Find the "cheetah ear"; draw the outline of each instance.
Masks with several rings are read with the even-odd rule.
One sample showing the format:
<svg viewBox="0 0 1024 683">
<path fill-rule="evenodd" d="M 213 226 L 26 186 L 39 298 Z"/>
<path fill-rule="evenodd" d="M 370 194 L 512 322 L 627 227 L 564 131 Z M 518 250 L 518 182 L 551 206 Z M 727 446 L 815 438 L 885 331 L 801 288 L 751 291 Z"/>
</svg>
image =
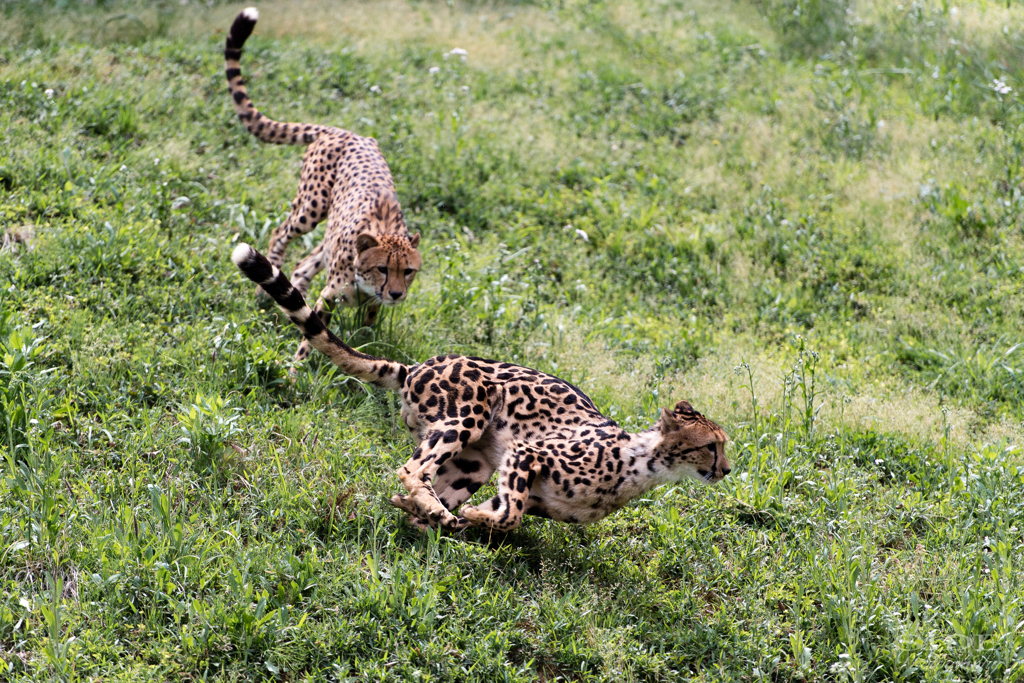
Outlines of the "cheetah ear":
<svg viewBox="0 0 1024 683">
<path fill-rule="evenodd" d="M 378 241 L 374 236 L 368 233 L 362 233 L 356 237 L 356 245 L 357 253 L 361 253 L 371 248 L 378 246 Z"/>
<path fill-rule="evenodd" d="M 682 426 L 677 416 L 673 412 L 666 408 L 662 408 L 661 417 L 659 422 L 661 434 L 664 434 L 679 430 Z"/>
<path fill-rule="evenodd" d="M 414 233 L 409 239 L 410 243 L 413 248 L 417 248 L 420 242 L 421 237 L 420 233 Z"/>
<path fill-rule="evenodd" d="M 675 408 L 675 412 L 686 415 L 690 415 L 699 414 L 692 406 L 689 402 L 685 400 L 681 400 L 676 404 Z"/>
</svg>

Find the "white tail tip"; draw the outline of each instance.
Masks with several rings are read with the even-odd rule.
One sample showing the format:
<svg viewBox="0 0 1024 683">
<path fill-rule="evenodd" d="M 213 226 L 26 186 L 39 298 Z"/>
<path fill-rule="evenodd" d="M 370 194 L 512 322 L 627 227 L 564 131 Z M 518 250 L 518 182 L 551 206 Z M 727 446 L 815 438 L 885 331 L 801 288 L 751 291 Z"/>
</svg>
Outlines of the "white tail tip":
<svg viewBox="0 0 1024 683">
<path fill-rule="evenodd" d="M 255 251 L 247 244 L 243 243 L 239 243 L 234 249 L 232 253 L 232 260 L 236 266 L 241 267 L 243 263 L 247 262 Z"/>
<path fill-rule="evenodd" d="M 254 7 L 250 7 L 242 10 L 242 15 L 254 22 L 258 21 L 259 15 L 258 9 Z"/>
</svg>

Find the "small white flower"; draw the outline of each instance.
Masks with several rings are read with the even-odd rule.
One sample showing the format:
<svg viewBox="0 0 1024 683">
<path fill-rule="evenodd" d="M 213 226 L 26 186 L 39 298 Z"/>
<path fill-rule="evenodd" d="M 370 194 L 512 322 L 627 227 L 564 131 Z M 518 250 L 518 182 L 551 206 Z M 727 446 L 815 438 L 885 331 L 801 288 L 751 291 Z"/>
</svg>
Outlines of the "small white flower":
<svg viewBox="0 0 1024 683">
<path fill-rule="evenodd" d="M 992 83 L 992 88 L 998 93 L 1003 95 L 1008 94 L 1012 92 L 1012 88 L 1008 86 L 1005 82 L 997 78 L 995 78 Z"/>
<path fill-rule="evenodd" d="M 880 458 L 876 458 L 874 462 L 875 465 L 880 465 L 884 464 L 885 460 Z"/>
<path fill-rule="evenodd" d="M 122 171 L 127 171 L 127 167 L 126 165 L 122 165 L 119 170 Z"/>
<path fill-rule="evenodd" d="M 378 85 L 373 85 L 370 89 L 370 91 L 377 94 L 381 94 L 382 90 L 381 89 Z"/>
<path fill-rule="evenodd" d="M 585 241 L 585 242 L 589 242 L 589 238 L 587 233 L 583 230 L 579 228 L 575 229 L 575 234 Z"/>
<path fill-rule="evenodd" d="M 461 88 L 462 92 L 467 93 L 469 92 L 469 87 L 467 86 L 462 86 Z"/>
<path fill-rule="evenodd" d="M 53 98 L 54 90 L 50 88 L 49 88 L 44 91 L 45 95 L 49 98 Z"/>
<path fill-rule="evenodd" d="M 467 51 L 461 48 L 454 48 L 449 52 L 444 54 L 443 56 L 446 60 L 451 56 L 457 56 L 461 58 L 461 61 L 466 62 L 468 54 Z"/>
<path fill-rule="evenodd" d="M 886 120 L 879 120 L 876 125 L 878 129 L 880 129 L 884 128 L 886 124 Z"/>
<path fill-rule="evenodd" d="M 749 480 L 749 476 L 747 472 L 744 472 L 740 474 L 740 480 L 745 483 Z"/>
<path fill-rule="evenodd" d="M 952 17 L 957 15 L 959 11 L 958 7 L 954 7 L 949 8 L 949 13 Z"/>
<path fill-rule="evenodd" d="M 586 285 L 582 283 L 576 285 L 575 290 L 581 292 L 586 292 L 587 290 Z"/>
<path fill-rule="evenodd" d="M 35 425 L 39 423 L 39 421 L 38 420 L 33 418 L 34 419 L 30 419 L 29 422 L 30 424 Z"/>
<path fill-rule="evenodd" d="M 160 158 L 156 157 L 158 158 L 154 158 L 154 165 L 159 165 L 160 161 Z"/>
<path fill-rule="evenodd" d="M 440 67 L 434 66 L 429 68 L 428 72 L 432 75 L 439 73 L 440 69 Z"/>
</svg>

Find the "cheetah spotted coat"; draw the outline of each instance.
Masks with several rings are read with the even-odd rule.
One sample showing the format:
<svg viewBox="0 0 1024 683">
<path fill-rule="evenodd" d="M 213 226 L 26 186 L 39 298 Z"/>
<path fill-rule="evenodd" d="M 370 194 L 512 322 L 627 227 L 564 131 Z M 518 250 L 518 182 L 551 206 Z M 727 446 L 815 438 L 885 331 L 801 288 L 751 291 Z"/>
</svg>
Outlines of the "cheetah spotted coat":
<svg viewBox="0 0 1024 683">
<path fill-rule="evenodd" d="M 403 300 L 420 266 L 419 234 L 409 235 L 398 203 L 390 170 L 375 140 L 334 127 L 299 123 L 283 123 L 271 120 L 256 109 L 246 91 L 240 68 L 241 51 L 259 16 L 254 7 L 239 13 L 230 29 L 225 46 L 226 74 L 235 111 L 250 132 L 264 142 L 309 145 L 303 159 L 298 191 L 289 215 L 270 237 L 268 258 L 275 266 L 281 267 L 289 241 L 310 231 L 326 217 L 327 223 L 324 240 L 296 266 L 290 282 L 305 296 L 312 279 L 326 267 L 327 279 L 314 308 L 327 325 L 335 301 L 347 306 L 367 304 L 366 325 L 374 324 L 380 305 L 392 305 Z M 303 340 L 295 357 L 299 362 L 309 355 L 309 343 Z"/>
<path fill-rule="evenodd" d="M 401 418 L 419 445 L 398 474 L 409 495 L 395 495 L 390 501 L 422 523 L 456 530 L 472 524 L 501 532 L 516 529 L 525 513 L 572 523 L 594 523 L 659 484 L 690 477 L 710 484 L 718 481 L 731 471 L 723 448 L 728 438 L 722 429 L 681 400 L 673 410 L 665 409 L 655 426 L 641 433 L 627 433 L 602 414 L 579 388 L 554 376 L 513 364 L 457 355 L 440 356 L 412 366 L 355 352 L 331 333 L 279 269 L 248 245 L 240 244 L 231 258 L 248 278 L 263 287 L 311 343 L 350 376 L 400 393 L 402 403 Z M 498 472 L 496 495 L 482 505 L 459 507 Z"/>
</svg>

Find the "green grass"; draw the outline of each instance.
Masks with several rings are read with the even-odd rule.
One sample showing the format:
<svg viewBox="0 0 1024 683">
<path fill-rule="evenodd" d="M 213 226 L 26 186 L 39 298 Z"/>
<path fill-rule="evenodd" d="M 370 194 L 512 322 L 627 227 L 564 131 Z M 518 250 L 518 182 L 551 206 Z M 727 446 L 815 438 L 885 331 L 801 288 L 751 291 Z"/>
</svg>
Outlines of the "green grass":
<svg viewBox="0 0 1024 683">
<path fill-rule="evenodd" d="M 356 314 L 339 316 L 338 330 L 366 350 L 411 362 L 445 352 L 471 352 L 549 370 L 585 388 L 600 408 L 631 430 L 651 424 L 661 407 L 686 397 L 730 433 L 733 474 L 718 487 L 666 486 L 595 526 L 573 527 L 530 518 L 510 536 L 419 534 L 385 500 L 400 489 L 393 471 L 411 454 L 394 395 L 367 389 L 316 357 L 286 381 L 298 335 L 277 313 L 262 310 L 228 256 L 237 240 L 262 245 L 289 208 L 303 149 L 261 145 L 238 124 L 227 99 L 220 48 L 237 6 L 9 1 L 0 8 L 0 224 L 10 244 L 0 256 L 0 678 L 13 680 L 720 681 L 1010 681 L 1023 679 L 1024 370 L 1024 106 L 1024 11 L 1018 3 L 964 2 L 955 13 L 938 2 L 855 4 L 840 0 L 631 1 L 481 4 L 284 1 L 266 5 L 242 63 L 255 103 L 276 119 L 334 124 L 377 138 L 391 166 L 410 228 L 423 233 L 424 266 L 408 302 L 371 330 L 358 329 Z M 467 61 L 444 57 L 454 46 L 468 50 Z"/>
</svg>

